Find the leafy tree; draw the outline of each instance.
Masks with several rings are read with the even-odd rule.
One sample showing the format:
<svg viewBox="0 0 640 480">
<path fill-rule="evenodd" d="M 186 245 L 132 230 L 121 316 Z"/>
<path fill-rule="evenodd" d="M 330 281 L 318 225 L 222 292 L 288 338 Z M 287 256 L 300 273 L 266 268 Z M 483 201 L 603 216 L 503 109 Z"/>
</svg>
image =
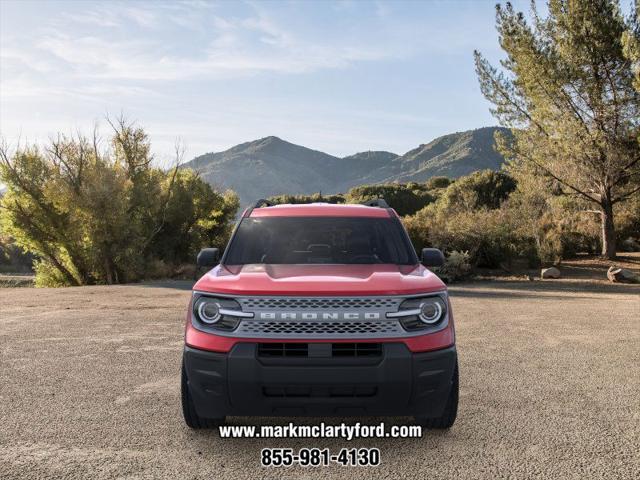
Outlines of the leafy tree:
<svg viewBox="0 0 640 480">
<path fill-rule="evenodd" d="M 637 13 L 625 21 L 616 2 L 609 0 L 549 0 L 549 16 L 542 18 L 532 4 L 531 24 L 507 2 L 505 7 L 497 5 L 497 27 L 500 45 L 507 55 L 500 70 L 494 67 L 479 53 L 475 52 L 476 68 L 483 94 L 493 105 L 492 112 L 502 124 L 512 128 L 514 140 L 499 139 L 500 149 L 511 162 L 511 169 L 551 178 L 562 195 L 574 195 L 596 206 L 601 219 L 602 254 L 610 258 L 616 256 L 616 229 L 614 219 L 614 206 L 638 194 L 640 190 L 640 95 L 634 88 L 634 72 L 637 80 L 637 67 L 630 58 L 637 50 Z"/>
<path fill-rule="evenodd" d="M 429 178 L 425 184 L 425 187 L 429 190 L 434 190 L 448 187 L 452 182 L 450 178 L 442 176 L 436 176 Z"/>
<path fill-rule="evenodd" d="M 459 251 L 468 253 L 469 260 L 476 266 L 489 267 L 496 267 L 503 263 L 508 263 L 514 258 L 520 256 L 530 257 L 533 249 L 533 240 L 521 235 L 514 227 L 514 222 L 506 201 L 515 188 L 515 181 L 504 172 L 486 170 L 476 172 L 464 177 L 460 177 L 443 191 L 437 201 L 428 205 L 414 214 L 404 217 L 403 221 L 417 251 L 424 247 L 437 247 L 446 252 Z"/>
<path fill-rule="evenodd" d="M 7 191 L 0 202 L 0 224 L 5 235 L 11 236 L 20 247 L 35 255 L 36 284 L 49 286 L 128 282 L 144 278 L 154 260 L 173 262 L 185 261 L 198 248 L 228 236 L 229 224 L 237 209 L 237 197 L 231 194 L 219 195 L 192 172 L 175 167 L 165 171 L 153 167 L 148 139 L 144 131 L 120 119 L 114 124 L 110 148 L 103 151 L 96 133 L 93 138 L 60 136 L 44 149 L 33 146 L 22 147 L 11 155 L 4 149 L 0 150 L 0 180 L 7 185 Z"/>
<path fill-rule="evenodd" d="M 409 215 L 414 213 L 435 200 L 435 196 L 431 193 L 425 184 L 417 183 L 409 183 L 405 184 L 389 183 L 391 184 L 367 185 L 362 185 L 351 189 L 347 192 L 346 197 L 348 203 L 362 203 L 368 200 L 379 198 L 384 198 L 390 206 L 396 210 L 400 216 Z"/>
<path fill-rule="evenodd" d="M 444 208 L 450 211 L 455 210 L 476 210 L 482 208 L 494 209 L 499 208 L 503 201 L 507 199 L 511 193 L 515 190 L 516 186 L 514 179 L 505 172 L 497 172 L 490 170 L 481 170 L 473 173 L 459 179 L 448 187 L 443 194 L 441 200 Z"/>
<path fill-rule="evenodd" d="M 21 272 L 31 272 L 32 268 L 33 260 L 32 256 L 21 251 L 21 250 L 10 237 L 3 235 L 1 230 L 0 233 L 0 272 L 18 273 Z"/>
<path fill-rule="evenodd" d="M 295 204 L 318 203 L 318 202 L 325 203 L 338 204 L 345 203 L 345 199 L 343 195 L 339 194 L 325 195 L 321 193 L 314 193 L 309 195 L 301 194 L 297 195 L 283 194 L 269 197 L 268 200 L 276 204 Z"/>
<path fill-rule="evenodd" d="M 223 248 L 228 241 L 237 211 L 239 207 L 239 199 L 233 191 L 228 191 L 223 194 L 213 191 L 209 184 L 205 183 L 196 172 L 190 169 L 180 169 L 177 173 L 171 197 L 164 214 L 164 226 L 150 244 L 150 251 L 153 257 L 162 259 L 166 262 L 175 264 L 192 262 L 199 250 L 204 246 L 217 246 Z"/>
</svg>

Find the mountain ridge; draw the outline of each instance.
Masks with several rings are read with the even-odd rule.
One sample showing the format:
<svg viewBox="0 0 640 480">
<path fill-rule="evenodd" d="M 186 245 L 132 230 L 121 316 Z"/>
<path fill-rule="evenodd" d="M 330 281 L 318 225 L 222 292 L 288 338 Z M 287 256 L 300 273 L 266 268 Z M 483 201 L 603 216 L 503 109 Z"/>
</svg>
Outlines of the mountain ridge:
<svg viewBox="0 0 640 480">
<path fill-rule="evenodd" d="M 447 134 L 415 148 L 402 155 L 385 151 L 362 151 L 342 158 L 292 143 L 275 136 L 269 136 L 239 144 L 221 152 L 211 152 L 196 157 L 181 167 L 197 170 L 204 179 L 215 187 L 223 189 L 230 188 L 237 192 L 243 205 L 256 199 L 281 194 L 307 194 L 321 191 L 325 193 L 340 193 L 360 184 L 422 182 L 433 176 L 445 176 L 456 178 L 483 169 L 499 169 L 505 159 L 495 150 L 493 136 L 496 131 L 510 132 L 502 127 L 485 127 L 477 129 Z"/>
</svg>

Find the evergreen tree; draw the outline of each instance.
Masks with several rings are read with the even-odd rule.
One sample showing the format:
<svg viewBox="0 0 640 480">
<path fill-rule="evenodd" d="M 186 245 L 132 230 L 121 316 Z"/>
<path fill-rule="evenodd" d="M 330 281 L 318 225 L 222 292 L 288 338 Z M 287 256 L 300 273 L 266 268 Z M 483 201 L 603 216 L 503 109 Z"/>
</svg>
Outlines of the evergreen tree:
<svg viewBox="0 0 640 480">
<path fill-rule="evenodd" d="M 499 147 L 510 160 L 513 168 L 548 177 L 563 194 L 576 196 L 596 206 L 601 219 L 602 241 L 602 254 L 609 258 L 616 258 L 616 231 L 614 219 L 614 205 L 640 193 L 640 92 L 633 86 L 638 80 L 638 11 L 637 6 L 626 20 L 616 2 L 611 0 L 549 0 L 547 17 L 541 17 L 532 2 L 531 23 L 509 3 L 497 6 L 497 27 L 500 45 L 508 57 L 501 62 L 502 69 L 495 68 L 479 52 L 475 52 L 476 69 L 483 94 L 493 105 L 492 112 L 502 124 L 513 129 L 513 140 L 499 139 Z"/>
</svg>

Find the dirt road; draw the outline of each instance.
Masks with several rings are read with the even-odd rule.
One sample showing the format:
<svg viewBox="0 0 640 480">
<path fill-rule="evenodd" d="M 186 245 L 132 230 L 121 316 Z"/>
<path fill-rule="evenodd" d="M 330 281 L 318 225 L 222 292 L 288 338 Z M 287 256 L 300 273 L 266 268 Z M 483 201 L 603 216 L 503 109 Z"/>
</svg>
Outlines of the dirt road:
<svg viewBox="0 0 640 480">
<path fill-rule="evenodd" d="M 92 287 L 60 289 L 0 289 L 0 478 L 301 478 L 533 478 L 639 478 L 640 469 L 640 287 L 526 282 L 459 285 L 451 290 L 458 332 L 461 388 L 459 418 L 451 432 L 427 432 L 422 439 L 346 440 L 295 440 L 221 439 L 216 432 L 193 432 L 182 424 L 179 399 L 179 373 L 184 312 L 190 292 L 169 287 L 147 286 Z M 352 468 L 267 469 L 259 467 L 260 448 L 267 447 L 380 447 L 383 464 L 376 469 Z M 230 418 L 231 424 L 287 423 L 291 420 Z"/>
</svg>

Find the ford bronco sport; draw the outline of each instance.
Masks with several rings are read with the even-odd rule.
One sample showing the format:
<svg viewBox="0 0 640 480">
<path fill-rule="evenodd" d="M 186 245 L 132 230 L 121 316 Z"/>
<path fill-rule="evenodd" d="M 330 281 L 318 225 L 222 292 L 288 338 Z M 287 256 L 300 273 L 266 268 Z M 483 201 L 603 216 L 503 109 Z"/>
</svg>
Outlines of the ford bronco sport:
<svg viewBox="0 0 640 480">
<path fill-rule="evenodd" d="M 426 267 L 442 266 L 443 254 L 437 249 L 423 249 L 420 261 L 396 212 L 381 199 L 362 205 L 307 204 L 275 206 L 263 199 L 244 212 L 221 259 L 216 248 L 203 249 L 198 256 L 198 266 L 213 268 L 194 285 L 187 317 L 182 372 L 182 405 L 185 422 L 191 428 L 206 428 L 221 424 L 228 415 L 252 416 L 349 415 L 412 416 L 426 428 L 450 428 L 456 419 L 458 396 L 458 368 L 451 306 L 444 283 Z"/>
</svg>

